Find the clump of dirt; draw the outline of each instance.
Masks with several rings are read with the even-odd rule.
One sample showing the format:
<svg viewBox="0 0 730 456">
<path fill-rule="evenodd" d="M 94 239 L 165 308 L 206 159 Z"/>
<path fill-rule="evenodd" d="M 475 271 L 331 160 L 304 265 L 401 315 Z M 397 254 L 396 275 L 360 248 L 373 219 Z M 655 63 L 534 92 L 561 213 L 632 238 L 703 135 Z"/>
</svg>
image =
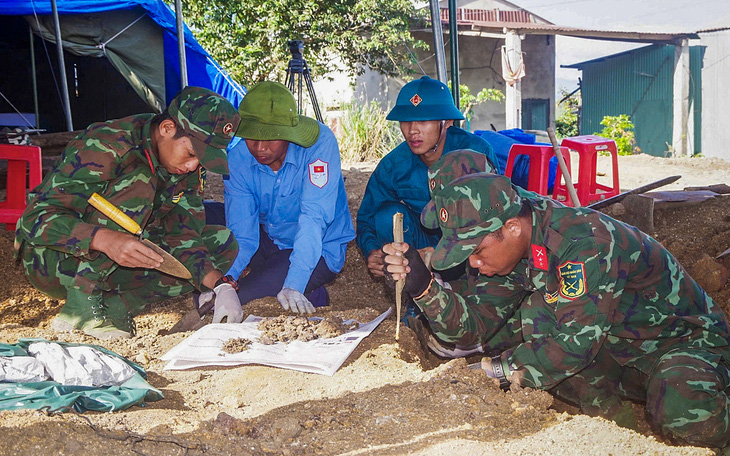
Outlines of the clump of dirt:
<svg viewBox="0 0 730 456">
<path fill-rule="evenodd" d="M 222 351 L 229 354 L 234 354 L 242 352 L 248 350 L 252 343 L 249 339 L 243 338 L 234 338 L 226 341 L 221 348 Z"/>
<path fill-rule="evenodd" d="M 297 340 L 305 342 L 321 338 L 333 338 L 358 327 L 357 323 L 346 326 L 342 320 L 330 317 L 326 317 L 321 320 L 310 320 L 303 316 L 289 316 L 281 315 L 277 317 L 263 320 L 258 324 L 258 328 L 262 333 L 260 337 L 260 342 L 266 345 L 270 345 L 279 342 L 287 343 Z"/>
</svg>

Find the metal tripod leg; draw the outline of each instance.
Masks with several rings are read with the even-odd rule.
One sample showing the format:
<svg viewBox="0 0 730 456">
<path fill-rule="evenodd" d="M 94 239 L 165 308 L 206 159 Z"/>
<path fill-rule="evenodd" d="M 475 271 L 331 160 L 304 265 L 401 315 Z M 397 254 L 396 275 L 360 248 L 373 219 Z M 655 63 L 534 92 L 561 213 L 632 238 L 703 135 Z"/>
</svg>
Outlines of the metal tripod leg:
<svg viewBox="0 0 730 456">
<path fill-rule="evenodd" d="M 303 107 L 302 99 L 303 85 L 303 79 L 306 83 L 307 89 L 315 114 L 316 119 L 320 122 L 324 122 L 315 93 L 309 70 L 304 60 L 297 61 L 291 60 L 287 68 L 286 85 L 293 94 L 295 94 L 297 99 L 298 113 L 302 115 Z M 296 84 L 296 93 L 295 91 Z"/>
</svg>

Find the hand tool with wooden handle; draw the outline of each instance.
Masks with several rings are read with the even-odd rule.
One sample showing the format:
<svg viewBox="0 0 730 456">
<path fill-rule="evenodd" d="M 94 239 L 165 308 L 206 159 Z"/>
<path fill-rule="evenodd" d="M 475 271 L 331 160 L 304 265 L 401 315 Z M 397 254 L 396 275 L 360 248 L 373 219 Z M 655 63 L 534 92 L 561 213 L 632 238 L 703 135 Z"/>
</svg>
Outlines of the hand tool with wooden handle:
<svg viewBox="0 0 730 456">
<path fill-rule="evenodd" d="M 395 339 L 399 341 L 399 332 L 401 316 L 402 298 L 402 293 L 405 283 L 405 279 L 400 279 L 395 283 L 396 305 L 396 319 L 397 317 L 396 326 Z M 397 211 L 393 216 L 393 232 L 394 242 L 400 243 L 404 242 L 403 229 L 403 214 Z"/>
<path fill-rule="evenodd" d="M 566 164 L 557 141 L 554 130 L 551 127 L 546 129 L 550 140 L 562 174 L 565 181 L 568 192 L 574 207 L 580 207 L 581 205 L 572 181 L 571 173 Z M 557 185 L 558 181 L 554 184 Z"/>
<path fill-rule="evenodd" d="M 596 210 L 621 201 L 625 198 L 630 195 L 640 194 L 651 191 L 674 182 L 681 178 L 681 175 L 677 175 L 664 178 L 659 180 L 636 188 L 605 199 L 598 201 L 587 206 L 588 208 Z"/>
<path fill-rule="evenodd" d="M 125 214 L 119 209 L 97 193 L 93 193 L 88 202 L 106 216 L 126 230 L 137 236 L 141 236 L 142 230 L 140 226 L 135 221 Z M 158 254 L 163 257 L 163 262 L 157 269 L 162 272 L 184 279 L 191 279 L 192 275 L 187 268 L 168 252 L 146 239 L 139 240 L 146 246 L 153 250 Z"/>
</svg>

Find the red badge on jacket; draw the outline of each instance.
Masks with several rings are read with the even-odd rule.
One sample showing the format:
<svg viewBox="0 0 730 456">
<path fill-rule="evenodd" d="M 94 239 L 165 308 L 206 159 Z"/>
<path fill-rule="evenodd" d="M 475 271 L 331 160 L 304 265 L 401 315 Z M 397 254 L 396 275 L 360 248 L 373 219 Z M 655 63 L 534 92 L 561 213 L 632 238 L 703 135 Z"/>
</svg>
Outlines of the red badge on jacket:
<svg viewBox="0 0 730 456">
<path fill-rule="evenodd" d="M 533 244 L 531 246 L 533 262 L 535 268 L 543 270 L 548 270 L 548 264 L 546 250 L 544 246 L 540 246 Z"/>
</svg>

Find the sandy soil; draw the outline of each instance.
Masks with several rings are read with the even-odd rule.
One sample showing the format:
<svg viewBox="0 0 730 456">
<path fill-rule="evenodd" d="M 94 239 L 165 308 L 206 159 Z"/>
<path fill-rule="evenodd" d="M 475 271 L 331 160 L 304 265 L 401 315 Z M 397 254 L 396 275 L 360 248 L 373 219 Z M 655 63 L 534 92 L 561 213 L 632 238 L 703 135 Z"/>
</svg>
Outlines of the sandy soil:
<svg viewBox="0 0 730 456">
<path fill-rule="evenodd" d="M 190 296 L 158 303 L 136 318 L 139 335 L 129 340 L 106 342 L 91 339 L 78 332 L 54 334 L 47 327 L 63 303 L 35 291 L 12 260 L 12 235 L 4 232 L 0 237 L 0 342 L 15 343 L 18 338 L 34 337 L 99 344 L 138 362 L 147 369 L 149 382 L 164 393 L 166 399 L 122 412 L 48 415 L 35 411 L 1 412 L 0 423 L 4 435 L 0 455 L 73 454 L 144 454 L 155 455 L 200 454 L 381 454 L 660 455 L 712 455 L 710 450 L 677 446 L 655 435 L 642 423 L 643 434 L 617 427 L 612 422 L 576 414 L 574 408 L 554 401 L 548 393 L 517 388 L 505 393 L 481 373 L 466 369 L 469 360 L 442 360 L 423 350 L 414 333 L 402 327 L 400 342 L 394 341 L 395 317 L 390 317 L 365 339 L 335 375 L 330 377 L 259 366 L 166 371 L 158 358 L 190 334 L 165 332 L 193 305 Z M 723 196 L 696 206 L 656 211 L 654 236 L 674 253 L 690 271 L 704 253 L 713 257 L 730 246 L 730 200 Z M 367 274 L 362 256 L 352 242 L 344 271 L 329 287 L 332 305 L 320 315 L 369 321 L 394 303 L 390 291 Z M 676 173 L 683 176 L 671 189 L 727 182 L 730 163 L 711 159 L 659 159 L 641 155 L 620 158 L 621 187 L 626 190 Z M 343 165 L 352 213 L 356 211 L 374 163 Z M 246 313 L 274 317 L 284 313 L 274 297 L 248 303 Z M 724 284 L 711 295 L 730 312 L 730 286 Z M 212 180 L 210 196 L 220 199 L 220 181 Z M 602 160 L 598 172 L 611 176 Z"/>
</svg>

